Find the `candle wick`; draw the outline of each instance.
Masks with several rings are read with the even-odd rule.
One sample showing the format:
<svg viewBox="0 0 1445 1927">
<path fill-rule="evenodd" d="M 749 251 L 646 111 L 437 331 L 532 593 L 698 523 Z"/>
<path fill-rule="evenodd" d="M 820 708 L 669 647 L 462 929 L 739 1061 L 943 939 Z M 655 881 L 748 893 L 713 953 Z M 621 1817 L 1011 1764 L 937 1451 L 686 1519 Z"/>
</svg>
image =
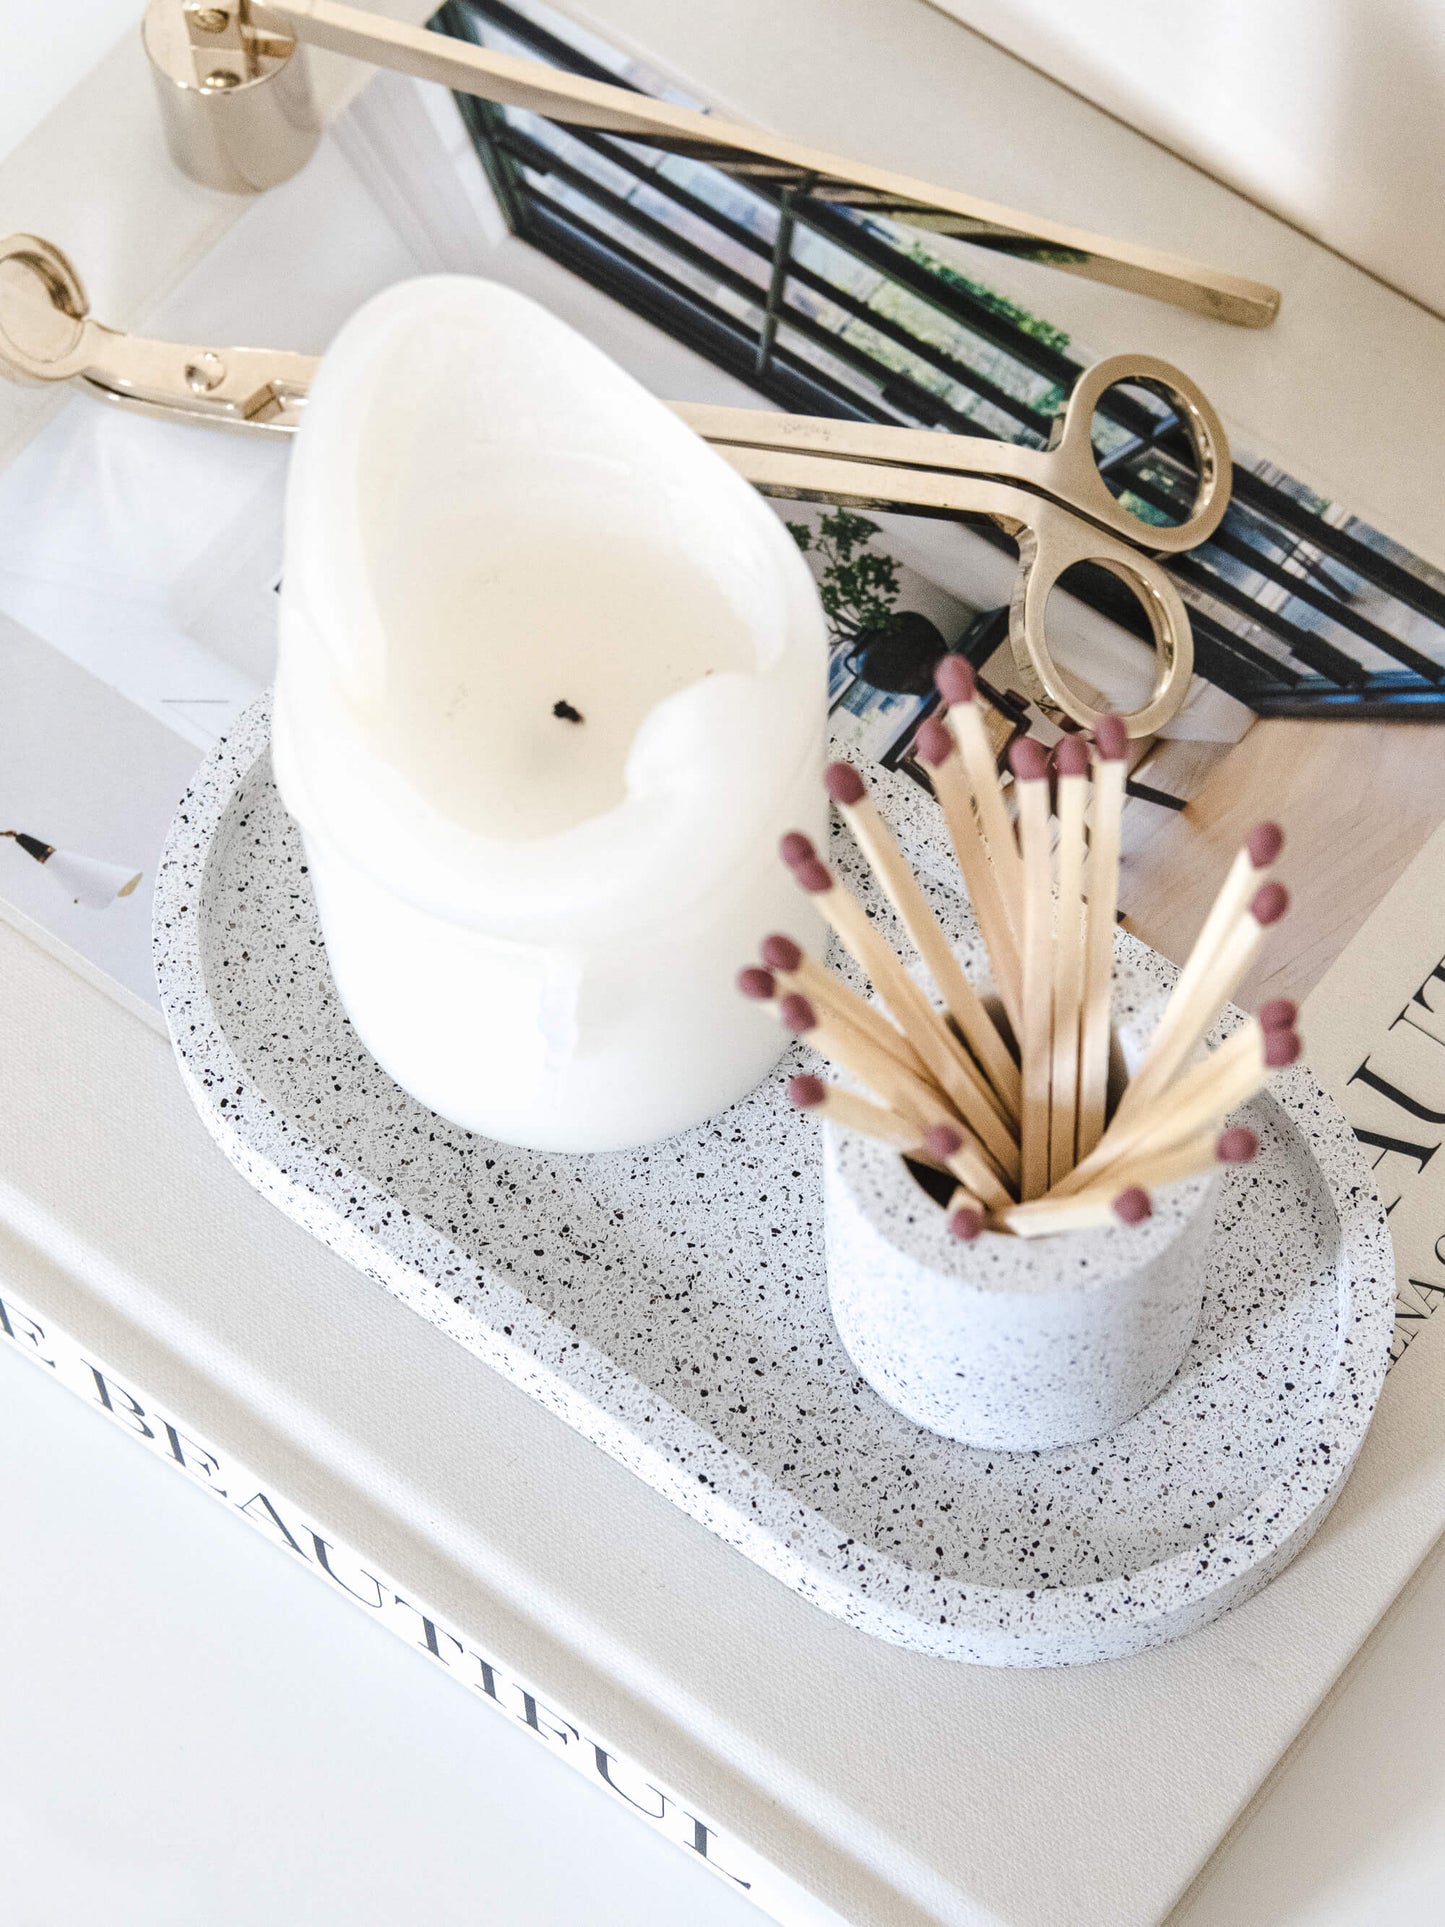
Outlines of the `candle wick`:
<svg viewBox="0 0 1445 1927">
<path fill-rule="evenodd" d="M 582 714 L 570 703 L 564 699 L 560 699 L 553 706 L 552 714 L 558 718 L 576 724 L 581 724 L 584 720 Z"/>
</svg>

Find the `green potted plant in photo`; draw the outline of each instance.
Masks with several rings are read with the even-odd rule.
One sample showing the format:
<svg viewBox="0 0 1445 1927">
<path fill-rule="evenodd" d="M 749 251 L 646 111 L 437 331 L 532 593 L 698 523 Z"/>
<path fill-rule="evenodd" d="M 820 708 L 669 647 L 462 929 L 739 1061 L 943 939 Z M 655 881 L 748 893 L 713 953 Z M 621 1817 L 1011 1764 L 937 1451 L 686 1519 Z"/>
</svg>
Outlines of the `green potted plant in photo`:
<svg viewBox="0 0 1445 1927">
<path fill-rule="evenodd" d="M 847 645 L 847 663 L 852 672 L 877 689 L 922 697 L 932 692 L 934 670 L 949 646 L 935 624 L 920 612 L 898 608 L 899 566 L 895 559 L 871 544 L 881 532 L 876 522 L 841 508 L 825 513 L 815 526 L 797 521 L 786 524 L 801 550 L 819 560 L 818 585 L 822 604 L 836 640 Z"/>
</svg>

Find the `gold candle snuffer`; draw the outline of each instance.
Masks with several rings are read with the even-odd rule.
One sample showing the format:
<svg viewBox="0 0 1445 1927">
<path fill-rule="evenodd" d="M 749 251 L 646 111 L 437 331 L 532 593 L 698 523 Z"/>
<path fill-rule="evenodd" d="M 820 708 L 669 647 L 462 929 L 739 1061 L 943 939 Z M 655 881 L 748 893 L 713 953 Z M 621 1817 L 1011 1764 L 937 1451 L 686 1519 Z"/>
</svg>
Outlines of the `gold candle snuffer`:
<svg viewBox="0 0 1445 1927">
<path fill-rule="evenodd" d="M 1279 310 L 1278 290 L 1150 247 L 1110 238 L 827 152 L 704 112 L 328 0 L 226 0 L 148 0 L 142 39 L 156 80 L 168 147 L 180 170 L 204 185 L 238 193 L 268 188 L 292 176 L 310 155 L 321 130 L 303 63 L 306 44 L 366 61 L 557 122 L 644 141 L 649 147 L 688 156 L 785 198 L 785 211 L 799 197 L 900 221 L 941 238 L 999 250 L 1245 327 L 1267 326 Z"/>
</svg>

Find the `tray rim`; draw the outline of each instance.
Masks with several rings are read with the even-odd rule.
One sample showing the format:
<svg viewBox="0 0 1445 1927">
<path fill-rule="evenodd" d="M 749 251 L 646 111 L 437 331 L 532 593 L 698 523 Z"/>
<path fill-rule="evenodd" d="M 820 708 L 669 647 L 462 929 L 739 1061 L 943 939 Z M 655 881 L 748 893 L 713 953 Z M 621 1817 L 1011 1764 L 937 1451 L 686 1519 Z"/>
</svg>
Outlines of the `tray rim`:
<svg viewBox="0 0 1445 1927">
<path fill-rule="evenodd" d="M 1345 1272 L 1331 1392 L 1300 1437 L 1300 1460 L 1230 1520 L 1167 1558 L 1093 1583 L 1026 1589 L 935 1576 L 887 1551 L 868 1546 L 868 1592 L 847 1582 L 861 1548 L 839 1556 L 839 1528 L 822 1512 L 773 1484 L 745 1457 L 589 1341 L 411 1213 L 408 1236 L 476 1278 L 485 1292 L 512 1300 L 504 1319 L 470 1320 L 460 1329 L 427 1272 L 352 1221 L 337 1201 L 282 1167 L 256 1137 L 257 1111 L 288 1131 L 286 1118 L 255 1089 L 205 991 L 203 889 L 218 830 L 270 745 L 270 692 L 248 707 L 209 753 L 177 808 L 156 873 L 152 947 L 161 1003 L 182 1078 L 212 1139 L 249 1182 L 322 1241 L 784 1584 L 858 1629 L 932 1656 L 997 1665 L 1069 1664 L 1141 1650 L 1204 1623 L 1264 1584 L 1313 1533 L 1343 1485 L 1369 1426 L 1388 1363 L 1394 1296 L 1394 1253 L 1371 1173 L 1341 1112 L 1302 1065 L 1277 1080 L 1271 1094 L 1315 1159 L 1338 1215 Z M 611 1407 L 560 1368 L 563 1360 L 585 1364 L 594 1385 L 628 1393 Z M 375 1180 L 347 1169 L 343 1186 L 349 1198 L 385 1199 Z M 526 1339 L 526 1330 L 567 1335 L 552 1364 Z M 622 1403 L 652 1408 L 639 1424 L 621 1416 Z M 315 1149 L 298 1133 L 296 1151 Z"/>
</svg>

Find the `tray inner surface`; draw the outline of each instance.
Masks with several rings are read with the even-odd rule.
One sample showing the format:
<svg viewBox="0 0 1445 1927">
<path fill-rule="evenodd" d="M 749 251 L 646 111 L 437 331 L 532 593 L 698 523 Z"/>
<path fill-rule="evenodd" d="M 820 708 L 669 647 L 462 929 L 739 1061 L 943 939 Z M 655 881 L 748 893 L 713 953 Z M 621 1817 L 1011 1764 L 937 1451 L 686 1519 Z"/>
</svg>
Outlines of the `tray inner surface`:
<svg viewBox="0 0 1445 1927">
<path fill-rule="evenodd" d="M 354 1176 L 390 1202 L 391 1229 L 420 1220 L 452 1246 L 451 1261 L 425 1267 L 446 1328 L 465 1342 L 498 1322 L 485 1285 L 501 1280 L 559 1323 L 548 1349 L 555 1358 L 583 1339 L 639 1384 L 742 1455 L 759 1481 L 822 1513 L 845 1544 L 889 1552 L 927 1575 L 1002 1586 L 1073 1584 L 1133 1571 L 1196 1543 L 1290 1471 L 1334 1375 L 1307 1367 L 1338 1352 L 1341 1268 L 1338 1216 L 1310 1151 L 1278 1104 L 1259 1098 L 1245 1113 L 1262 1140 L 1256 1163 L 1227 1171 L 1213 1246 L 1205 1318 L 1190 1361 L 1150 1414 L 1168 1420 L 1174 1450 L 1131 1453 L 1127 1426 L 1104 1455 L 1086 1445 L 1038 1454 L 983 1453 L 934 1437 L 895 1414 L 856 1374 L 834 1333 L 826 1302 L 817 1126 L 787 1106 L 781 1073 L 716 1122 L 645 1151 L 581 1159 L 529 1153 L 481 1140 L 441 1120 L 405 1095 L 359 1044 L 331 988 L 301 846 L 260 758 L 234 796 L 207 866 L 206 988 L 247 1080 L 334 1166 L 334 1197 L 346 1208 Z M 1248 1345 L 1256 1394 L 1275 1391 L 1281 1415 L 1268 1478 L 1257 1446 L 1237 1461 L 1239 1352 Z M 640 1428 L 651 1402 L 619 1381 L 592 1388 L 597 1401 Z M 962 932 L 963 907 L 930 885 L 939 912 Z"/>
</svg>

